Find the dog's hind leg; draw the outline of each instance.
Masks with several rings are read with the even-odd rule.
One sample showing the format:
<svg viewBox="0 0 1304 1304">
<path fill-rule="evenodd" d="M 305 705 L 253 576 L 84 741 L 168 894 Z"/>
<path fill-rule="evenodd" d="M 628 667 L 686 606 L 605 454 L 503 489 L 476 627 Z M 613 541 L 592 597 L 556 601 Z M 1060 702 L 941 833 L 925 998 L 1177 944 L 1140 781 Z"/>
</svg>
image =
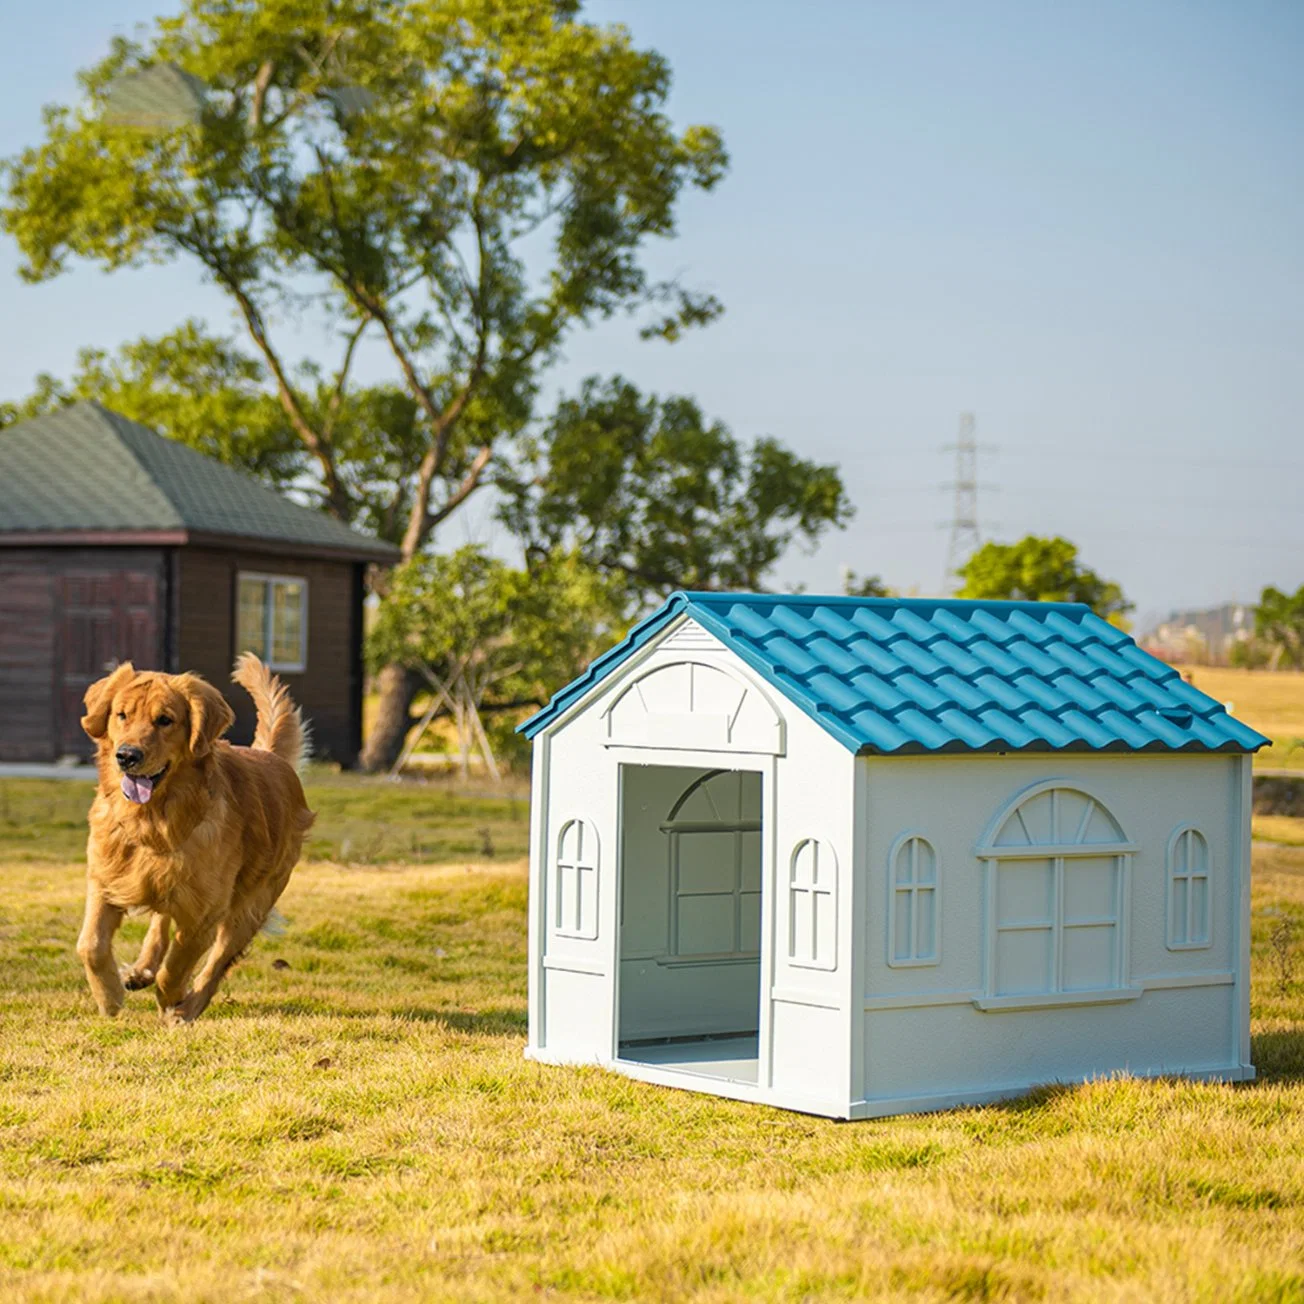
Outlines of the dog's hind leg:
<svg viewBox="0 0 1304 1304">
<path fill-rule="evenodd" d="M 134 964 L 121 970 L 121 977 L 126 990 L 139 990 L 149 987 L 152 983 L 168 949 L 171 920 L 167 915 L 156 913 L 152 917 L 140 951 Z"/>
<path fill-rule="evenodd" d="M 124 989 L 114 960 L 112 945 L 113 937 L 124 915 L 124 911 L 106 900 L 95 883 L 90 881 L 88 887 L 85 916 L 77 945 L 77 952 L 84 965 L 88 982 L 95 1002 L 103 1014 L 114 1017 L 121 1009 L 125 999 Z"/>
<path fill-rule="evenodd" d="M 171 1023 L 179 1020 L 174 1013 L 187 989 L 191 975 L 197 963 L 212 943 L 215 930 L 213 924 L 205 924 L 193 929 L 182 927 L 179 922 L 156 976 L 156 998 L 163 1014 Z"/>
<path fill-rule="evenodd" d="M 242 913 L 236 920 L 227 919 L 219 926 L 214 943 L 203 968 L 196 978 L 193 990 L 168 1013 L 174 1021 L 189 1022 L 199 1017 L 210 1003 L 227 972 L 246 950 L 266 919 L 255 914 Z"/>
</svg>

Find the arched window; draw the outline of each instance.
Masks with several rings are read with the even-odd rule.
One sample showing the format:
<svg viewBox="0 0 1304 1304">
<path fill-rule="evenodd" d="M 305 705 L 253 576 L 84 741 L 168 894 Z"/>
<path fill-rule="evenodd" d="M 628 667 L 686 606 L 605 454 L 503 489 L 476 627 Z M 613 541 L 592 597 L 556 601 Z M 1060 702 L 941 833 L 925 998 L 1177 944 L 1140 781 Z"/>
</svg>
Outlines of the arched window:
<svg viewBox="0 0 1304 1304">
<path fill-rule="evenodd" d="M 724 960 L 758 958 L 760 947 L 761 881 L 761 774 L 747 771 L 712 770 L 695 779 L 678 798 L 661 827 L 670 839 L 671 893 L 669 955 Z"/>
<path fill-rule="evenodd" d="M 597 831 L 592 824 L 581 819 L 572 819 L 564 824 L 558 836 L 555 879 L 554 931 L 557 935 L 592 940 L 598 936 L 598 897 L 600 849 Z"/>
<path fill-rule="evenodd" d="M 1078 789 L 1053 782 L 1037 786 L 1020 796 L 994 822 L 976 852 L 987 866 L 986 997 L 978 1002 L 984 1009 L 1023 1004 L 1061 1004 L 1132 998 L 1137 992 L 1127 987 L 1127 927 L 1130 862 L 1135 849 L 1104 805 Z"/>
<path fill-rule="evenodd" d="M 898 840 L 889 859 L 889 925 L 887 963 L 894 968 L 938 964 L 938 862 L 935 848 L 925 837 L 907 834 Z"/>
<path fill-rule="evenodd" d="M 837 967 L 837 858 L 830 844 L 809 837 L 796 844 L 790 862 L 788 960 L 796 967 L 833 970 Z"/>
<path fill-rule="evenodd" d="M 1210 893 L 1210 875 L 1211 863 L 1208 843 L 1201 831 L 1189 826 L 1178 830 L 1169 841 L 1168 860 L 1167 945 L 1172 950 L 1205 948 L 1211 944 Z"/>
</svg>

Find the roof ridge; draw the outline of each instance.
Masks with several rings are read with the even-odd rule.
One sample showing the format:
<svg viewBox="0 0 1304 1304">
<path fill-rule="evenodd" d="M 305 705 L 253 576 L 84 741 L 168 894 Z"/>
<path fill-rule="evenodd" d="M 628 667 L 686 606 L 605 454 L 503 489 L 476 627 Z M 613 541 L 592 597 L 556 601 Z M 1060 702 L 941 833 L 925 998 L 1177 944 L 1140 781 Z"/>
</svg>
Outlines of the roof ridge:
<svg viewBox="0 0 1304 1304">
<path fill-rule="evenodd" d="M 952 597 L 865 597 L 845 594 L 733 592 L 717 591 L 677 590 L 668 595 L 667 601 L 678 598 L 689 602 L 713 605 L 726 602 L 733 604 L 754 602 L 793 605 L 804 603 L 861 607 L 902 608 L 941 608 L 951 610 L 971 610 L 975 608 L 993 608 L 1005 612 L 1021 610 L 1043 612 L 1053 611 L 1097 615 L 1089 605 L 1081 602 L 1022 599 L 971 599 Z"/>
</svg>

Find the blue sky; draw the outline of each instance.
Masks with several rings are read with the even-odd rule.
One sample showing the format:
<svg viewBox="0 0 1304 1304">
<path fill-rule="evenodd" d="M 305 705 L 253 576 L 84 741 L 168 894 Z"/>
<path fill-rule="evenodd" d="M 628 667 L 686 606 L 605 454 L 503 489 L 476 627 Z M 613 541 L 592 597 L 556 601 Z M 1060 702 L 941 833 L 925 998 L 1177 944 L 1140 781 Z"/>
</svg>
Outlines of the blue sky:
<svg viewBox="0 0 1304 1304">
<path fill-rule="evenodd" d="M 845 0 L 591 0 L 590 17 L 626 24 L 640 43 L 662 50 L 675 69 L 674 118 L 720 125 L 734 160 L 718 191 L 684 203 L 680 238 L 655 253 L 656 266 L 714 290 L 728 305 L 724 320 L 674 346 L 641 342 L 625 321 L 574 338 L 556 382 L 619 370 L 651 390 L 691 393 L 741 435 L 775 434 L 806 455 L 839 462 L 859 514 L 814 555 L 789 557 L 780 579 L 835 590 L 844 565 L 926 593 L 938 590 L 944 561 L 950 468 L 939 447 L 953 439 L 961 411 L 975 412 L 979 438 L 997 446 L 982 474 L 1000 489 L 979 499 L 986 535 L 1009 540 L 1029 531 L 1063 533 L 1077 542 L 1087 563 L 1122 583 L 1145 617 L 1179 606 L 1252 598 L 1263 584 L 1304 584 L 1304 239 L 1304 5 L 1258 1 L 1049 4 L 1000 0 L 866 3 Z M 81 345 L 110 346 L 197 313 L 224 327 L 231 319 L 223 299 L 184 266 L 106 276 L 86 267 L 42 287 L 20 285 L 13 246 L 0 246 L 0 395 L 24 394 L 37 370 L 66 371 Z M 164 9 L 146 0 L 48 0 L 7 12 L 0 61 L 0 155 L 38 139 L 41 104 L 75 95 L 74 71 L 103 53 L 110 36 Z M 451 527 L 448 542 L 494 537 L 482 511 Z"/>
</svg>

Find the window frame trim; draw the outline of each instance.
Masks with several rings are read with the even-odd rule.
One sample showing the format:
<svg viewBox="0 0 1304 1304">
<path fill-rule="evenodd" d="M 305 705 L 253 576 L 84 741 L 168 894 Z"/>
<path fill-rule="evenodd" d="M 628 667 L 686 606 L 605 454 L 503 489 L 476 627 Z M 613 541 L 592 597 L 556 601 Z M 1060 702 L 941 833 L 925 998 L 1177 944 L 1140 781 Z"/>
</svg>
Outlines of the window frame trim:
<svg viewBox="0 0 1304 1304">
<path fill-rule="evenodd" d="M 836 852 L 830 839 L 813 835 L 800 838 L 795 844 L 789 857 L 788 896 L 788 963 L 791 967 L 835 973 L 838 966 L 838 939 L 841 923 L 838 911 L 840 868 Z M 816 947 L 809 948 L 810 958 L 799 958 L 796 951 L 796 923 L 795 898 L 798 893 L 805 893 L 810 900 L 812 938 L 818 940 L 818 897 L 829 897 L 833 916 L 832 941 L 828 960 L 819 960 Z M 808 845 L 812 846 L 817 876 L 822 854 L 831 862 L 831 881 L 827 887 L 813 877 L 808 881 L 799 881 L 797 873 L 799 853 Z"/>
<path fill-rule="evenodd" d="M 1198 826 L 1188 822 L 1179 825 L 1169 837 L 1165 857 L 1165 942 L 1167 950 L 1176 952 L 1206 950 L 1213 947 L 1213 852 L 1208 838 Z M 1188 920 L 1190 915 L 1191 886 L 1194 879 L 1203 879 L 1205 884 L 1205 899 L 1204 940 L 1180 942 L 1173 941 L 1174 883 L 1180 877 L 1187 884 Z M 1181 875 L 1175 874 L 1175 855 L 1180 839 L 1193 832 L 1205 845 L 1206 863 L 1204 873 L 1194 874 L 1188 869 Z"/>
<path fill-rule="evenodd" d="M 935 843 L 921 830 L 909 829 L 897 836 L 889 850 L 886 869 L 887 893 L 886 965 L 895 969 L 937 967 L 941 962 L 942 942 L 941 891 L 941 859 Z M 912 956 L 898 959 L 894 954 L 894 940 L 896 933 L 898 894 L 908 893 L 911 901 L 911 932 L 912 948 L 917 941 L 918 923 L 917 902 L 920 886 L 933 894 L 933 942 L 931 954 L 925 957 Z M 927 844 L 933 856 L 934 878 L 932 884 L 922 885 L 915 879 L 910 884 L 898 885 L 896 877 L 897 860 L 902 852 L 913 839 Z"/>
<path fill-rule="evenodd" d="M 1027 786 L 1001 807 L 988 825 L 973 853 L 983 866 L 984 916 L 983 991 L 972 1000 L 977 1009 L 991 1011 L 1102 1003 L 1133 999 L 1127 994 L 1141 990 L 1133 985 L 1130 960 L 1133 862 L 1141 847 L 1128 839 L 1111 808 L 1073 778 L 1051 778 Z M 1042 860 L 1050 861 L 1055 885 L 1054 915 L 1051 922 L 1053 986 L 1045 991 L 997 994 L 997 940 L 1002 929 L 998 926 L 998 875 L 1001 861 Z M 1063 883 L 1068 861 L 1109 857 L 1115 861 L 1117 914 L 1112 925 L 1115 932 L 1114 985 L 1065 991 L 1062 986 L 1063 962 Z M 1122 837 L 1107 843 L 1053 841 L 1041 844 L 998 845 L 996 841 L 1011 818 L 1040 795 L 1065 790 L 1081 796 L 1105 814 Z M 1085 831 L 1089 815 L 1084 817 L 1079 831 Z M 1103 920 L 1090 926 L 1105 926 Z M 1069 927 L 1089 926 L 1073 923 Z"/>
<path fill-rule="evenodd" d="M 563 821 L 556 837 L 553 861 L 556 881 L 551 933 L 554 937 L 596 942 L 600 934 L 601 837 L 595 821 L 579 814 Z M 575 911 L 572 927 L 567 927 L 562 917 L 566 910 L 563 868 L 574 871 Z M 584 927 L 584 874 L 592 875 L 593 909 L 591 930 Z M 563 844 L 569 830 L 577 824 L 579 828 L 580 852 L 574 857 L 564 857 Z M 592 836 L 593 850 L 589 863 L 583 863 L 583 843 L 586 832 Z"/>
<path fill-rule="evenodd" d="M 245 578 L 266 583 L 264 605 L 264 630 L 265 652 L 264 663 L 269 669 L 280 673 L 295 674 L 307 673 L 307 662 L 310 602 L 309 596 L 310 582 L 308 576 L 250 570 L 236 568 L 236 619 L 235 642 L 239 644 L 240 585 Z M 274 637 L 274 604 L 272 600 L 272 589 L 275 584 L 297 584 L 302 586 L 301 616 L 298 659 L 294 662 L 273 659 Z M 237 655 L 249 649 L 237 646 Z"/>
</svg>

